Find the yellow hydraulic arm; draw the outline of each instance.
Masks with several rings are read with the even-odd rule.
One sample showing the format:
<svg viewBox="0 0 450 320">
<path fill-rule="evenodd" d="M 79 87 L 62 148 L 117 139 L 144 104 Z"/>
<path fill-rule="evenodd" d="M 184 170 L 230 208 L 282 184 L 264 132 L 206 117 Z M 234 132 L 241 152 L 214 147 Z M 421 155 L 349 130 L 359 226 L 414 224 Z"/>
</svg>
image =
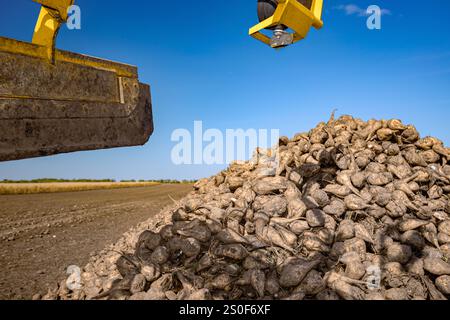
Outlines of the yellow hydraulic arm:
<svg viewBox="0 0 450 320">
<path fill-rule="evenodd" d="M 312 26 L 318 29 L 323 28 L 323 23 L 321 19 L 323 6 L 323 0 L 258 0 L 258 12 L 261 22 L 250 29 L 249 34 L 256 39 L 274 48 L 284 47 L 297 42 L 305 38 Z M 274 35 L 270 38 L 261 31 L 265 29 L 273 30 Z M 267 17 L 267 10 L 272 11 L 269 17 Z M 260 12 L 261 8 L 266 11 Z"/>
<path fill-rule="evenodd" d="M 68 20 L 69 8 L 74 4 L 74 0 L 33 0 L 41 5 L 31 43 L 0 37 L 0 161 L 15 160 L 69 152 L 141 145 L 145 144 L 153 132 L 152 105 L 149 85 L 140 82 L 138 78 L 138 69 L 134 66 L 57 49 L 55 43 L 60 27 Z"/>
<path fill-rule="evenodd" d="M 74 0 L 32 0 L 42 5 L 35 28 L 32 43 L 48 48 L 48 57 L 51 62 L 54 62 L 55 56 L 55 44 L 57 35 L 61 25 L 67 21 L 69 7 L 73 5 Z"/>
</svg>

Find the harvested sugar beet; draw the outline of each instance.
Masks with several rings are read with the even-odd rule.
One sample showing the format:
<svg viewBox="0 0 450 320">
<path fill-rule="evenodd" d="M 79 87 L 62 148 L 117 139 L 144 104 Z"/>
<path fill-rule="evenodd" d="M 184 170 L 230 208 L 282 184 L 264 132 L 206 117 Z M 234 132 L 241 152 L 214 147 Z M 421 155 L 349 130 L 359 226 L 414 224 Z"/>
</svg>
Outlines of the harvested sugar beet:
<svg viewBox="0 0 450 320">
<path fill-rule="evenodd" d="M 70 288 L 63 282 L 57 291 L 51 289 L 44 299 L 129 299 L 138 300 L 167 299 L 171 300 L 202 299 L 230 300 L 265 299 L 299 300 L 304 299 L 334 300 L 339 299 L 395 300 L 416 299 L 438 300 L 450 298 L 450 150 L 438 139 L 430 137 L 421 138 L 416 128 L 395 119 L 363 121 L 347 115 L 319 124 L 308 133 L 299 133 L 292 139 L 281 137 L 278 163 L 266 161 L 277 149 L 257 150 L 250 161 L 230 164 L 229 168 L 208 179 L 198 181 L 189 195 L 157 216 L 129 231 L 117 242 L 91 258 L 81 274 L 81 288 Z"/>
</svg>

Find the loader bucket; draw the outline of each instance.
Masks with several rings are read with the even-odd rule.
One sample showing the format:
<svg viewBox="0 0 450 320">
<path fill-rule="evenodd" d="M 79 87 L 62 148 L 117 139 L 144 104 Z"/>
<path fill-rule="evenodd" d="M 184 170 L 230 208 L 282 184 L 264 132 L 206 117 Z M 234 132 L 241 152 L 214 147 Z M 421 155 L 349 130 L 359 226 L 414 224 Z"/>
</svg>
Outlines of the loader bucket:
<svg viewBox="0 0 450 320">
<path fill-rule="evenodd" d="M 149 86 L 138 82 L 137 67 L 58 50 L 54 50 L 54 63 L 49 63 L 47 47 L 6 38 L 0 37 L 0 161 L 6 161 L 78 151 L 141 145 L 146 143 L 153 131 L 152 106 Z"/>
</svg>

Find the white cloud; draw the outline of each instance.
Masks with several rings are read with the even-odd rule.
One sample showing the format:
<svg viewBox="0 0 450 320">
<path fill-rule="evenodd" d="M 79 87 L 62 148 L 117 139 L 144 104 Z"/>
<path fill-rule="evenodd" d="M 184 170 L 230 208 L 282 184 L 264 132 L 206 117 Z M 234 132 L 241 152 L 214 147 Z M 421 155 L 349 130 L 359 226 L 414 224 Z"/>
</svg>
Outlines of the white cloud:
<svg viewBox="0 0 450 320">
<path fill-rule="evenodd" d="M 345 12 L 346 15 L 354 15 L 362 17 L 368 16 L 367 9 L 364 9 L 355 4 L 347 4 L 345 5 L 339 5 L 334 7 L 334 9 L 339 10 Z M 384 15 L 391 15 L 392 13 L 390 10 L 386 9 L 381 9 L 381 14 Z"/>
</svg>

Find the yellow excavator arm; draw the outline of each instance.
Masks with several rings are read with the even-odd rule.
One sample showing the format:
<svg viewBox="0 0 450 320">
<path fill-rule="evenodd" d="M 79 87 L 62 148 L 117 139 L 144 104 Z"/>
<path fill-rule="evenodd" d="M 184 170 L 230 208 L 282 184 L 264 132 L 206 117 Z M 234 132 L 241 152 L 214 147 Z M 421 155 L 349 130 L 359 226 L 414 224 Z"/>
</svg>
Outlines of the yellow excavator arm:
<svg viewBox="0 0 450 320">
<path fill-rule="evenodd" d="M 48 57 L 51 62 L 54 62 L 55 45 L 57 35 L 61 25 L 67 21 L 69 7 L 74 4 L 74 0 L 32 0 L 42 5 L 33 35 L 32 43 L 38 45 L 43 46 L 48 48 Z"/>
<path fill-rule="evenodd" d="M 323 23 L 321 19 L 323 6 L 323 0 L 258 0 L 258 15 L 260 23 L 250 29 L 249 34 L 256 39 L 274 48 L 286 47 L 305 38 L 312 26 L 318 29 L 323 28 Z M 266 35 L 261 31 L 267 30 L 273 30 L 272 38 Z"/>
<path fill-rule="evenodd" d="M 68 9 L 74 4 L 74 0 L 33 0 L 42 6 L 39 14 L 31 43 L 0 37 L 0 161 L 6 161 L 78 151 L 142 145 L 146 143 L 153 132 L 152 109 L 150 87 L 139 82 L 137 68 L 133 66 L 55 49 L 55 44 L 59 29 L 68 20 Z M 304 38 L 312 26 L 318 29 L 323 25 L 321 18 L 323 0 L 258 0 L 258 15 L 260 23 L 249 30 L 250 35 L 275 48 L 285 47 Z M 271 37 L 265 34 L 273 32 Z"/>
<path fill-rule="evenodd" d="M 323 22 L 321 19 L 323 7 L 323 0 L 258 0 L 258 15 L 260 22 L 249 30 L 249 35 L 262 42 L 275 48 L 282 47 L 295 43 L 305 38 L 312 26 L 318 29 L 323 28 Z M 61 24 L 67 21 L 67 12 L 69 7 L 74 4 L 74 0 L 32 0 L 42 5 L 35 29 L 32 43 L 50 48 L 50 59 L 53 59 L 56 37 Z M 270 37 L 261 32 L 265 29 L 274 30 L 274 35 Z M 280 33 L 279 30 L 291 29 L 292 33 L 286 32 Z"/>
</svg>

